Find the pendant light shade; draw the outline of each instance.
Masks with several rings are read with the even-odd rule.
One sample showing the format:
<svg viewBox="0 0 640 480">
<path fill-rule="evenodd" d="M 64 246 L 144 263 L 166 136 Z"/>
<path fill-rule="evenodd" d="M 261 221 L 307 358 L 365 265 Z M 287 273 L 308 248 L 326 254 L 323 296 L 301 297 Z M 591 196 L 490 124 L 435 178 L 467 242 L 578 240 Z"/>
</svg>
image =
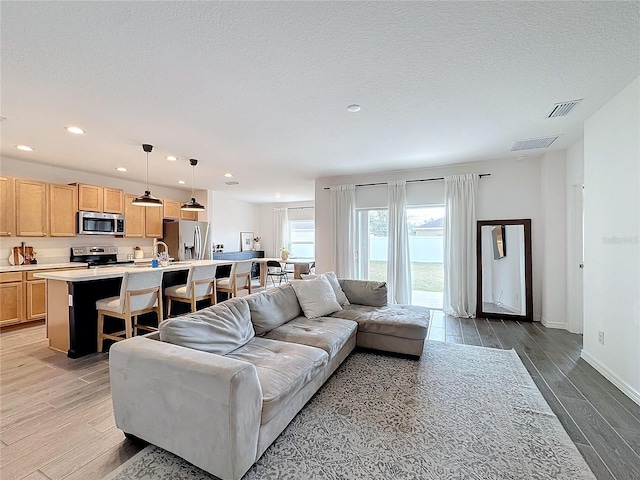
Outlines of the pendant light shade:
<svg viewBox="0 0 640 480">
<path fill-rule="evenodd" d="M 195 167 L 199 161 L 196 159 L 190 159 L 190 163 L 192 167 L 192 197 L 190 201 L 181 205 L 181 210 L 186 211 L 195 211 L 197 212 L 206 210 L 203 205 L 196 201 L 195 197 L 194 188 L 194 183 Z"/>
<path fill-rule="evenodd" d="M 156 197 L 152 196 L 149 188 L 148 179 L 148 164 L 149 154 L 152 150 L 153 146 L 149 144 L 143 144 L 142 147 L 146 154 L 146 189 L 144 195 L 134 198 L 131 204 L 135 206 L 148 207 L 162 207 L 163 204 L 161 200 Z"/>
</svg>

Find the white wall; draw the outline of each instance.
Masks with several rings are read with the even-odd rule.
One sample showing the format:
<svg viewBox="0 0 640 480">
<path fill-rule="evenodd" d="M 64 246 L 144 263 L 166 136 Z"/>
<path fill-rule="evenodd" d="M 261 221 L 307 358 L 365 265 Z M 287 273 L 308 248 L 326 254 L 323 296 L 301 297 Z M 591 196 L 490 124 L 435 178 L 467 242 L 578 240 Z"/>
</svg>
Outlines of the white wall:
<svg viewBox="0 0 640 480">
<path fill-rule="evenodd" d="M 566 302 L 567 282 L 566 269 L 566 233 L 567 229 L 566 206 L 566 152 L 554 152 L 545 154 L 542 159 L 542 175 L 541 192 L 543 224 L 543 255 L 542 297 L 543 301 L 541 321 L 545 326 L 555 328 L 567 328 Z"/>
<path fill-rule="evenodd" d="M 584 148 L 585 210 L 584 329 L 583 357 L 640 405 L 640 252 L 640 79 L 639 77 L 585 122 Z M 598 342 L 598 331 L 604 332 L 604 346 Z"/>
<path fill-rule="evenodd" d="M 119 258 L 126 258 L 127 254 L 133 253 L 133 246 L 141 246 L 146 256 L 151 256 L 153 239 L 132 238 L 118 238 L 110 236 L 83 236 L 60 238 L 23 237 L 6 237 L 0 238 L 0 265 L 8 265 L 9 250 L 13 247 L 20 245 L 23 241 L 29 246 L 33 246 L 38 253 L 38 261 L 42 263 L 54 263 L 69 260 L 70 246 L 97 245 L 115 245 L 119 247 Z M 4 175 L 21 178 L 64 184 L 78 182 L 124 189 L 125 193 L 142 194 L 145 188 L 145 183 L 99 175 L 3 157 L 0 161 L 0 172 Z M 150 185 L 153 195 L 158 197 L 186 201 L 190 198 L 190 191 L 176 188 L 172 188 Z M 197 199 L 206 206 L 207 199 L 202 191 L 196 191 Z"/>
<path fill-rule="evenodd" d="M 240 232 L 253 232 L 254 236 L 259 233 L 259 224 L 258 219 L 259 209 L 259 205 L 231 198 L 219 192 L 214 191 L 209 193 L 209 197 L 213 199 L 213 206 L 210 221 L 212 224 L 212 244 L 224 244 L 224 252 L 233 252 L 241 250 L 240 237 Z"/>
<path fill-rule="evenodd" d="M 258 224 L 256 231 L 262 238 L 261 242 L 262 248 L 267 256 L 280 256 L 279 248 L 283 245 L 274 245 L 274 221 L 273 212 L 274 208 L 292 208 L 297 213 L 299 208 L 304 207 L 304 215 L 313 218 L 315 209 L 307 207 L 314 207 L 314 202 L 308 202 L 269 203 L 259 205 Z"/>
<path fill-rule="evenodd" d="M 315 188 L 316 210 L 316 265 L 319 272 L 333 270 L 335 260 L 333 250 L 333 225 L 331 215 L 330 192 L 324 188 L 332 185 L 383 182 L 396 179 L 422 179 L 462 173 L 491 173 L 490 177 L 480 179 L 479 186 L 477 212 L 478 220 L 490 220 L 528 218 L 532 219 L 533 280 L 534 318 L 539 320 L 541 315 L 542 295 L 541 281 L 543 270 L 543 239 L 541 195 L 542 188 L 541 165 L 540 157 L 529 156 L 523 160 L 508 159 L 480 162 L 446 167 L 335 177 L 317 178 Z M 411 205 L 444 204 L 444 185 L 442 181 L 411 183 L 407 185 L 407 202 Z M 387 186 L 382 186 L 356 188 L 357 207 L 387 207 Z"/>
</svg>

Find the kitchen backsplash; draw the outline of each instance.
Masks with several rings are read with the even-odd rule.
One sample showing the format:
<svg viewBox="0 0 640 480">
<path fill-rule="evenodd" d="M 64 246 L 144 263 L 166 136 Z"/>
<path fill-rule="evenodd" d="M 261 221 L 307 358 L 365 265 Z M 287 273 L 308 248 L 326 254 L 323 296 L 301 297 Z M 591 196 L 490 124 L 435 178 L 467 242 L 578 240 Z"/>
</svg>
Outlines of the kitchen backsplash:
<svg viewBox="0 0 640 480">
<path fill-rule="evenodd" d="M 127 255 L 133 255 L 135 245 L 143 250 L 145 257 L 151 257 L 153 249 L 153 239 L 119 238 L 108 236 L 76 236 L 78 237 L 56 238 L 10 237 L 0 237 L 0 267 L 9 265 L 9 258 L 13 247 L 20 247 L 23 242 L 35 250 L 38 264 L 48 264 L 69 262 L 70 252 L 70 247 L 81 246 L 117 246 L 119 250 L 118 259 L 127 259 Z"/>
</svg>

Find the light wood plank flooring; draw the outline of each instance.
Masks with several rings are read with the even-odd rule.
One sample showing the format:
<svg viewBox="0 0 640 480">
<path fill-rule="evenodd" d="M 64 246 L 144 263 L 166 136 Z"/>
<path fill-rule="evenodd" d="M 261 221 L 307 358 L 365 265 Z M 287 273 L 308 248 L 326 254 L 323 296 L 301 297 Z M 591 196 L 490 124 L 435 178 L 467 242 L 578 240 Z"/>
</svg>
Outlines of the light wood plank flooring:
<svg viewBox="0 0 640 480">
<path fill-rule="evenodd" d="M 114 425 L 108 375 L 108 355 L 99 353 L 75 361 L 48 348 L 43 324 L 26 328 L 0 333 L 0 476 L 3 480 L 24 479 L 99 479 L 134 455 L 141 447 L 129 442 Z M 539 324 L 479 319 L 454 319 L 435 311 L 429 335 L 434 340 L 496 348 L 515 349 L 553 410 L 599 479 L 640 479 L 640 408 L 579 357 L 583 337 L 560 330 L 547 329 Z"/>
</svg>

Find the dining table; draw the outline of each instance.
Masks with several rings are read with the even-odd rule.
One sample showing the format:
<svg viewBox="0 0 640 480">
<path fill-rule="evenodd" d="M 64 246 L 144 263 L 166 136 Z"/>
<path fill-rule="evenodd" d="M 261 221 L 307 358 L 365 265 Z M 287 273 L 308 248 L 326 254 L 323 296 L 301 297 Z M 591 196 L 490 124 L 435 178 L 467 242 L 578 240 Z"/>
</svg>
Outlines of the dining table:
<svg viewBox="0 0 640 480">
<path fill-rule="evenodd" d="M 268 270 L 267 265 L 267 261 L 276 261 L 283 265 L 293 265 L 294 269 L 293 271 L 294 275 L 294 279 L 302 279 L 301 275 L 309 273 L 311 265 L 315 263 L 315 259 L 301 259 L 289 258 L 285 260 L 280 257 L 266 257 L 264 258 L 254 258 L 252 261 L 260 264 L 260 286 L 264 287 L 266 284 Z"/>
</svg>

